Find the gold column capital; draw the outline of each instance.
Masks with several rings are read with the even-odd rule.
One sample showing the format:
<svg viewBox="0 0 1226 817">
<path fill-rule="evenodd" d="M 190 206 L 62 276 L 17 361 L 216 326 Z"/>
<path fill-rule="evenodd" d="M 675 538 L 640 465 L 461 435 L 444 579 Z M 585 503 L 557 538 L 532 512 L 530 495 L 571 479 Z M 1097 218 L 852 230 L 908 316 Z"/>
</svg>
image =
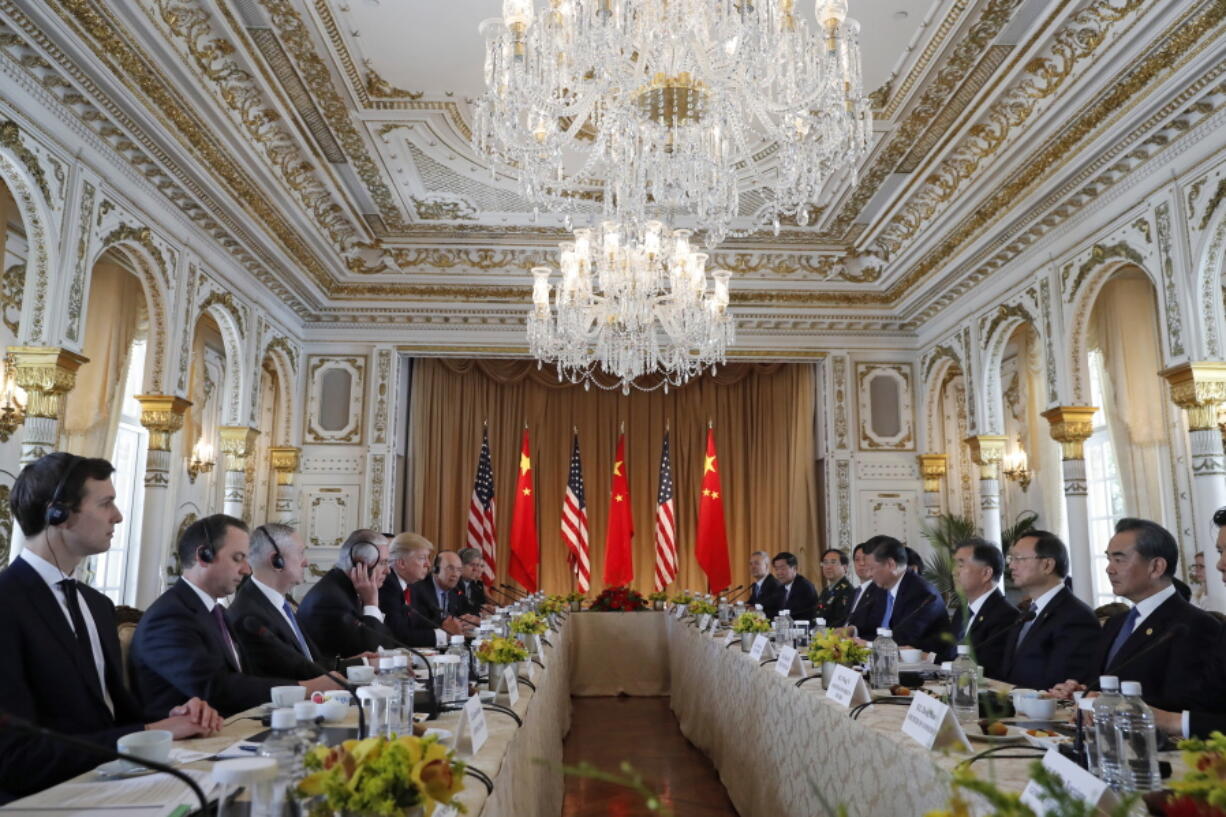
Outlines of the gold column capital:
<svg viewBox="0 0 1226 817">
<path fill-rule="evenodd" d="M 1173 402 L 1187 412 L 1190 429 L 1196 431 L 1217 428 L 1217 405 L 1226 401 L 1226 362 L 1189 362 L 1160 371 L 1159 375 L 1169 383 Z"/>
<path fill-rule="evenodd" d="M 275 473 L 276 485 L 292 485 L 295 473 L 299 470 L 301 449 L 293 446 L 277 446 L 269 448 L 270 460 Z"/>
<path fill-rule="evenodd" d="M 948 467 L 948 454 L 921 454 L 917 455 L 923 482 L 923 491 L 932 493 L 940 491 L 940 479 L 946 475 Z"/>
<path fill-rule="evenodd" d="M 227 455 L 228 459 L 226 471 L 241 471 L 246 469 L 246 459 L 252 452 L 259 430 L 245 426 L 221 426 L 219 430 L 222 452 Z"/>
<path fill-rule="evenodd" d="M 135 399 L 141 404 L 140 424 L 150 431 L 148 447 L 152 450 L 169 451 L 171 446 L 171 436 L 183 427 L 185 410 L 193 404 L 186 399 L 172 395 L 136 395 Z"/>
<path fill-rule="evenodd" d="M 1043 417 L 1049 421 L 1051 437 L 1062 445 L 1062 460 L 1084 460 L 1084 442 L 1093 434 L 1093 425 L 1092 418 L 1099 408 L 1091 406 L 1056 406 L 1042 413 Z"/>
<path fill-rule="evenodd" d="M 974 462 L 980 466 L 980 480 L 998 479 L 997 465 L 1003 458 L 1008 439 L 1005 435 L 976 435 L 968 437 L 964 441 L 970 449 L 971 457 Z"/>
<path fill-rule="evenodd" d="M 80 366 L 88 362 L 88 358 L 60 347 L 8 347 L 7 351 L 13 362 L 15 383 L 27 393 L 26 416 L 58 419 L 61 412 L 63 398 L 75 385 L 76 374 Z"/>
</svg>

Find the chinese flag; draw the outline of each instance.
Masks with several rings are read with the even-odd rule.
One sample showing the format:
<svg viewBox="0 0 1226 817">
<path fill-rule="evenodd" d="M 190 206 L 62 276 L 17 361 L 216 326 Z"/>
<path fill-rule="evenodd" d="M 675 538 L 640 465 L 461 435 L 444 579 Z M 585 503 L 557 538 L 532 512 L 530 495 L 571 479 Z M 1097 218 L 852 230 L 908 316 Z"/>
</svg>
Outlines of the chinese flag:
<svg viewBox="0 0 1226 817">
<path fill-rule="evenodd" d="M 633 581 L 632 541 L 634 530 L 624 452 L 624 433 L 618 439 L 613 472 L 605 550 L 603 581 L 606 587 L 626 585 Z"/>
<path fill-rule="evenodd" d="M 533 474 L 530 456 L 529 431 L 524 427 L 516 488 L 510 543 L 510 576 L 531 593 L 537 591 L 538 560 L 539 546 L 536 519 L 536 501 L 533 492 Z"/>
<path fill-rule="evenodd" d="M 696 559 L 708 578 L 710 592 L 719 592 L 729 587 L 731 580 L 731 573 L 722 492 L 713 431 L 709 426 L 703 468 L 701 497 L 699 507 L 696 543 Z"/>
</svg>

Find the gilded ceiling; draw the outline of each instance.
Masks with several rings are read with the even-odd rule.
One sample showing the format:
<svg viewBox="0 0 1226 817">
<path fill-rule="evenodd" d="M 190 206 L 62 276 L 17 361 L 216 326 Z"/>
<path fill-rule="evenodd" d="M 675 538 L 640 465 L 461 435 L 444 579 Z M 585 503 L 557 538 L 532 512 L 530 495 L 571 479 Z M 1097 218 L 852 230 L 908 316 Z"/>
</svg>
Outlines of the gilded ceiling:
<svg viewBox="0 0 1226 817">
<path fill-rule="evenodd" d="M 97 110 L 92 127 L 125 157 L 155 155 L 164 173 L 182 175 L 182 185 L 158 187 L 247 267 L 260 266 L 271 289 L 308 321 L 328 322 L 442 301 L 509 308 L 528 303 L 530 267 L 551 261 L 565 225 L 550 214 L 535 215 L 507 180 L 490 176 L 469 146 L 470 100 L 480 92 L 482 55 L 477 23 L 500 12 L 497 0 L 0 0 L 0 54 L 21 64 L 74 110 Z M 734 304 L 786 311 L 790 320 L 869 317 L 905 328 L 930 316 L 1211 114 L 1187 89 L 1186 102 L 1141 117 L 1137 106 L 1186 62 L 1221 40 L 1226 3 L 1215 0 L 917 0 L 850 0 L 851 14 L 863 22 L 864 86 L 874 92 L 876 142 L 854 178 L 827 189 L 814 223 L 727 241 L 714 252 L 713 265 L 734 271 Z M 1123 128 L 1127 152 L 1101 138 Z M 755 205 L 743 196 L 742 213 Z"/>
</svg>

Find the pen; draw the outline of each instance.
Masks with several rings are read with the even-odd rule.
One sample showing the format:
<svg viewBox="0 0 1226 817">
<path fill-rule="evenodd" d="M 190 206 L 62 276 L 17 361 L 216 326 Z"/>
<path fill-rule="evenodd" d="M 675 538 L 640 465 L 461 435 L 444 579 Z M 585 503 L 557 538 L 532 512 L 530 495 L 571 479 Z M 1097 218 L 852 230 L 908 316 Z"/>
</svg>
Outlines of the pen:
<svg viewBox="0 0 1226 817">
<path fill-rule="evenodd" d="M 190 806 L 186 804 L 182 804 L 172 811 L 168 817 L 186 817 L 192 810 Z"/>
</svg>

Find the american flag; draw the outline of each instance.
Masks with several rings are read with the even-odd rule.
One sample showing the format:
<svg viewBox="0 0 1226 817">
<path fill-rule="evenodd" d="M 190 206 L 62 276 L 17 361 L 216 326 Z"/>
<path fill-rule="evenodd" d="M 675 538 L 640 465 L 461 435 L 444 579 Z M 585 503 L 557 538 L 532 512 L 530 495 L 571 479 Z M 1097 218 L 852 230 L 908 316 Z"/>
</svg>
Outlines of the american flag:
<svg viewBox="0 0 1226 817">
<path fill-rule="evenodd" d="M 574 438 L 567 487 L 563 502 L 561 521 L 562 536 L 568 548 L 568 561 L 577 578 L 577 591 L 584 594 L 590 589 L 590 561 L 589 530 L 578 438 L 576 433 Z"/>
<path fill-rule="evenodd" d="M 654 586 L 656 591 L 661 591 L 677 577 L 677 554 L 675 542 L 674 496 L 668 431 L 664 436 L 659 482 L 658 504 L 656 518 L 656 540 Z"/>
<path fill-rule="evenodd" d="M 496 576 L 496 553 L 494 483 L 487 428 L 483 433 L 483 439 L 469 512 L 467 528 L 467 546 L 481 549 L 484 565 L 481 580 L 488 586 L 494 583 Z"/>
</svg>

